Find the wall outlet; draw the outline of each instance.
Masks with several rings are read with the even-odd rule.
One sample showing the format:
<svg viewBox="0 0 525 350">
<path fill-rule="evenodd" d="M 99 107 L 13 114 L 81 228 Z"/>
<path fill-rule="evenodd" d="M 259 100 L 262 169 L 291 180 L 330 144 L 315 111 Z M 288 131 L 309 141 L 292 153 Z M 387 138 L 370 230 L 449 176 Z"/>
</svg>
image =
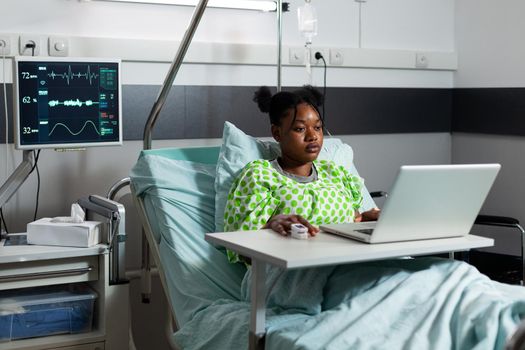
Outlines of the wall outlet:
<svg viewBox="0 0 525 350">
<path fill-rule="evenodd" d="M 327 65 L 329 60 L 329 55 L 328 50 L 316 48 L 311 48 L 311 64 L 315 66 L 324 66 L 323 60 L 321 59 L 316 59 L 315 56 L 316 52 L 320 52 L 323 57 Z"/>
<path fill-rule="evenodd" d="M 9 36 L 1 35 L 0 36 L 0 55 L 2 55 L 9 56 L 11 52 L 11 39 Z"/>
<path fill-rule="evenodd" d="M 305 64 L 305 49 L 303 48 L 290 48 L 289 55 L 289 64 L 294 65 L 301 65 Z"/>
<path fill-rule="evenodd" d="M 342 50 L 340 49 L 335 49 L 331 48 L 329 54 L 329 64 L 332 65 L 343 65 L 344 61 L 344 55 Z"/>
<path fill-rule="evenodd" d="M 422 53 L 416 53 L 416 58 L 415 67 L 418 68 L 428 68 L 429 62 L 428 57 L 426 54 Z"/>
<path fill-rule="evenodd" d="M 27 56 L 37 56 L 41 53 L 41 48 L 40 37 L 36 35 L 21 35 L 19 39 L 19 49 L 20 55 Z M 26 46 L 29 45 L 33 45 L 34 43 L 35 47 L 33 48 Z"/>
<path fill-rule="evenodd" d="M 49 36 L 48 45 L 48 51 L 50 56 L 62 56 L 60 57 L 68 56 L 69 52 L 69 40 L 67 37 L 54 36 L 50 37 Z"/>
</svg>

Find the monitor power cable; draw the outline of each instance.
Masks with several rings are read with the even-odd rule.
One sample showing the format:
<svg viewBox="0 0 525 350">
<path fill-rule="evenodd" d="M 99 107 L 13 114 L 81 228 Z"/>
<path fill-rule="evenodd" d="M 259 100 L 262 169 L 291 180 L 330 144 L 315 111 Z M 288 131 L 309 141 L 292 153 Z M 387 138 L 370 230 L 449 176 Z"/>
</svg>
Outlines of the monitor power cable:
<svg viewBox="0 0 525 350">
<path fill-rule="evenodd" d="M 326 104 L 327 78 L 327 66 L 326 61 L 324 57 L 321 52 L 317 51 L 313 57 L 317 60 L 322 60 L 324 68 L 323 83 L 323 91 L 324 101 L 322 107 L 323 120 L 323 124 L 325 123 L 326 119 L 326 107 L 325 109 Z M 332 136 L 328 129 L 327 129 L 325 125 L 322 125 L 329 136 Z"/>
<path fill-rule="evenodd" d="M 9 136 L 8 130 L 9 124 L 7 100 L 6 73 L 5 74 L 6 68 L 6 59 L 5 50 L 2 50 L 3 54 L 2 55 L 2 70 L 3 92 L 4 102 L 5 124 L 5 143 L 6 147 L 5 156 L 6 156 L 5 163 L 5 176 L 7 179 L 8 171 L 8 159 L 9 155 L 8 148 L 8 134 Z"/>
<path fill-rule="evenodd" d="M 2 72 L 3 92 L 5 120 L 5 168 L 4 166 L 5 172 L 5 178 L 7 179 L 8 175 L 9 143 L 8 138 L 9 134 L 8 129 L 9 131 L 9 122 L 7 101 L 6 72 L 5 74 L 6 68 L 6 50 L 2 49 Z M 2 231 L 1 228 L 3 223 L 4 230 L 7 235 L 9 233 L 5 219 L 3 213 L 3 208 L 0 208 L 0 235 Z M 0 48 L 4 48 L 5 43 L 2 44 L 4 45 L 0 45 Z"/>
<path fill-rule="evenodd" d="M 3 210 L 4 209 L 0 208 L 0 220 L 1 218 L 0 222 L 3 223 L 4 230 L 6 234 L 9 234 L 9 231 L 4 217 Z M 0 224 L 0 228 L 1 230 L 1 226 Z"/>
<path fill-rule="evenodd" d="M 35 56 L 35 51 L 36 45 L 33 41 L 29 42 L 25 44 L 25 48 L 28 49 L 30 48 L 31 50 L 31 56 Z"/>
<path fill-rule="evenodd" d="M 29 174 L 31 174 L 36 168 L 37 180 L 37 189 L 36 194 L 35 209 L 33 219 L 33 221 L 36 221 L 38 210 L 39 205 L 39 201 L 40 183 L 41 183 L 40 179 L 40 175 L 38 166 L 38 162 L 41 150 L 39 149 L 40 150 L 35 150 L 33 151 L 34 159 L 34 164 Z"/>
</svg>

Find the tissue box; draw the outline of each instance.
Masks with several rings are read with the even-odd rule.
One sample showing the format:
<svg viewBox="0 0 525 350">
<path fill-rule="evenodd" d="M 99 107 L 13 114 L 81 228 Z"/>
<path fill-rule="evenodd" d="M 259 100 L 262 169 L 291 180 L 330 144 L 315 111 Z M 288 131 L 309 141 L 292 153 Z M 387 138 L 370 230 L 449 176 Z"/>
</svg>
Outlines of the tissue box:
<svg viewBox="0 0 525 350">
<path fill-rule="evenodd" d="M 101 234 L 100 233 L 100 227 L 101 223 L 97 221 L 85 221 L 81 223 L 73 223 L 51 222 L 52 218 L 43 218 L 27 224 L 27 244 L 60 246 L 83 247 L 89 247 L 100 243 Z"/>
</svg>

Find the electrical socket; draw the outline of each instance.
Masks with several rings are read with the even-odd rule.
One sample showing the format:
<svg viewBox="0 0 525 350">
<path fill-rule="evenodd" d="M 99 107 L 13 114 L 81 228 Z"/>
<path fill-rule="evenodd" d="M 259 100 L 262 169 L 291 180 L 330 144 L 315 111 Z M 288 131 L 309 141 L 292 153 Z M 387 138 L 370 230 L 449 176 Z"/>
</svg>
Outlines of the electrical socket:
<svg viewBox="0 0 525 350">
<path fill-rule="evenodd" d="M 323 66 L 323 60 L 321 59 L 317 60 L 315 57 L 315 53 L 319 51 L 322 55 L 327 65 L 328 63 L 328 59 L 329 57 L 328 50 L 316 48 L 311 48 L 311 64 L 315 66 Z"/>
<path fill-rule="evenodd" d="M 344 50 L 331 48 L 330 51 L 329 60 L 329 64 L 332 65 L 343 65 L 344 61 L 344 55 L 343 51 Z"/>
<path fill-rule="evenodd" d="M 422 53 L 416 53 L 416 58 L 415 67 L 418 68 L 428 68 L 429 62 L 428 56 L 426 54 Z"/>
<path fill-rule="evenodd" d="M 11 39 L 9 36 L 1 35 L 0 38 L 0 55 L 2 55 L 9 56 L 11 52 Z"/>
<path fill-rule="evenodd" d="M 19 49 L 20 55 L 27 56 L 38 56 L 40 53 L 41 48 L 40 37 L 36 35 L 21 35 L 19 39 Z M 34 49 L 30 48 L 27 47 L 28 44 L 35 44 L 35 45 Z"/>
<path fill-rule="evenodd" d="M 67 37 L 55 36 L 51 36 L 48 40 L 48 51 L 50 56 L 68 56 L 69 52 L 69 40 Z"/>
<path fill-rule="evenodd" d="M 305 51 L 304 47 L 302 48 L 290 48 L 289 55 L 289 64 L 294 65 L 303 65 L 305 62 Z"/>
</svg>

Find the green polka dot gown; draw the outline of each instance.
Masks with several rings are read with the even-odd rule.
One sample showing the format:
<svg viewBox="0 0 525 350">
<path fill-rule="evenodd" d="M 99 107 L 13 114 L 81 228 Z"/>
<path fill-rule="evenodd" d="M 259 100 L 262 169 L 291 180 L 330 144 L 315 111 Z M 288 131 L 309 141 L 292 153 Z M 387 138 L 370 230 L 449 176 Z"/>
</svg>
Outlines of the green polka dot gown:
<svg viewBox="0 0 525 350">
<path fill-rule="evenodd" d="M 279 173 L 268 160 L 255 160 L 246 165 L 234 182 L 228 196 L 224 219 L 224 231 L 251 230 L 260 229 L 272 216 L 280 214 L 299 214 L 313 224 L 352 222 L 354 218 L 354 210 L 358 209 L 362 201 L 361 190 L 363 186 L 363 180 L 357 176 L 352 175 L 343 167 L 329 161 L 321 160 L 314 161 L 318 176 L 317 180 L 309 183 L 300 183 Z M 228 250 L 228 257 L 231 262 L 238 262 L 238 255 Z"/>
</svg>

